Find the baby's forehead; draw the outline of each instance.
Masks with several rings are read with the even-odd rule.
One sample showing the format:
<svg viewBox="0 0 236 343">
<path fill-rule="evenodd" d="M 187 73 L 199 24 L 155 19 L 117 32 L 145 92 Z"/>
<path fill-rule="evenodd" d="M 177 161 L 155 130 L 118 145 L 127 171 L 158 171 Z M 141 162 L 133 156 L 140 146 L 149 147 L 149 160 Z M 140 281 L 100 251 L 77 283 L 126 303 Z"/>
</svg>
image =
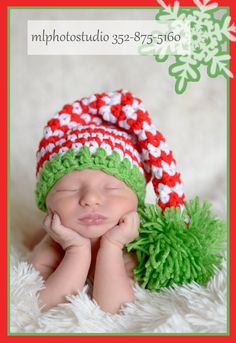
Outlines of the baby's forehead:
<svg viewBox="0 0 236 343">
<path fill-rule="evenodd" d="M 78 170 L 72 171 L 62 177 L 62 178 L 57 182 L 61 184 L 64 183 L 75 183 L 79 181 L 84 182 L 92 182 L 111 181 L 122 182 L 122 181 L 113 176 L 106 173 L 100 170 L 94 169 L 84 169 L 82 170 Z"/>
</svg>

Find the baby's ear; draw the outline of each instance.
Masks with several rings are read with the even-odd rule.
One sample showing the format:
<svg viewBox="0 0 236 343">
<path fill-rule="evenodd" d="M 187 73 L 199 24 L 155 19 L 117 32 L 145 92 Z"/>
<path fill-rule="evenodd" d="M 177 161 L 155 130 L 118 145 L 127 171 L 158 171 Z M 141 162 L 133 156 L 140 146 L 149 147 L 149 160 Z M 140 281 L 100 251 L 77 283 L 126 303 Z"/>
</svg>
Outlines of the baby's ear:
<svg viewBox="0 0 236 343">
<path fill-rule="evenodd" d="M 140 220 L 139 237 L 127 245 L 127 250 L 136 252 L 138 264 L 134 271 L 137 280 L 142 287 L 157 291 L 164 287 L 170 286 L 173 284 L 186 284 L 194 281 L 201 284 L 207 282 L 214 273 L 216 267 L 220 267 L 223 253 L 225 246 L 226 226 L 223 221 L 215 216 L 210 210 L 210 205 L 206 201 L 202 206 L 197 198 L 185 203 L 185 208 L 181 214 L 180 208 L 167 208 L 163 213 L 161 208 L 157 205 L 151 204 L 144 205 L 138 209 Z M 186 224 L 186 217 L 190 218 L 187 226 Z"/>
</svg>

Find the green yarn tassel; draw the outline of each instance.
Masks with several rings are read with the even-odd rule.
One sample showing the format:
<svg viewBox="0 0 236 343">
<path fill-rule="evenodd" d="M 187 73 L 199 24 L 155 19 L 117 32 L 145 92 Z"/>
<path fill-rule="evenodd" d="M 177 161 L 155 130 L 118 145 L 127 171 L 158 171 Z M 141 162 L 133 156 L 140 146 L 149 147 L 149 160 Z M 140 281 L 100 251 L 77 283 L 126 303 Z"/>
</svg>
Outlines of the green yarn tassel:
<svg viewBox="0 0 236 343">
<path fill-rule="evenodd" d="M 127 252 L 135 251 L 137 256 L 138 263 L 134 271 L 136 279 L 141 285 L 144 288 L 155 291 L 159 291 L 163 287 L 168 287 L 174 284 L 185 284 L 194 281 L 201 284 L 206 283 L 214 273 L 214 267 L 220 267 L 222 257 L 221 252 L 225 247 L 226 228 L 224 222 L 212 214 L 210 210 L 211 205 L 206 201 L 201 207 L 198 197 L 186 203 L 186 208 L 182 214 L 178 208 L 172 208 L 166 209 L 163 214 L 159 206 L 151 204 L 146 205 L 138 210 L 140 217 L 140 233 L 138 238 L 126 246 Z M 189 218 L 189 223 L 186 225 L 186 218 Z"/>
</svg>

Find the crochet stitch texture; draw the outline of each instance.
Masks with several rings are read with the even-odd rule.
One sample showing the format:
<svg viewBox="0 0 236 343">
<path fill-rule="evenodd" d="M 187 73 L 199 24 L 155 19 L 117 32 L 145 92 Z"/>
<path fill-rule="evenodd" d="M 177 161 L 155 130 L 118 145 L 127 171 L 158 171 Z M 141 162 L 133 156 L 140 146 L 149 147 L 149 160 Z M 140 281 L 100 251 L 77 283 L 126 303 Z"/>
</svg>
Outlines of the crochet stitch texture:
<svg viewBox="0 0 236 343">
<path fill-rule="evenodd" d="M 177 171 L 176 164 L 171 151 L 168 146 L 163 136 L 155 127 L 152 123 L 148 113 L 145 109 L 141 100 L 125 90 L 119 90 L 119 91 L 97 94 L 77 100 L 71 105 L 66 105 L 49 121 L 44 129 L 44 136 L 40 143 L 37 155 L 37 167 L 36 174 L 39 174 L 39 180 L 37 188 L 38 206 L 44 211 L 43 198 L 53 185 L 50 178 L 50 182 L 47 182 L 40 172 L 46 161 L 52 161 L 57 155 L 62 156 L 70 149 L 74 150 L 75 154 L 79 156 L 82 147 L 87 146 L 92 155 L 100 148 L 104 149 L 107 156 L 111 156 L 114 151 L 118 153 L 121 161 L 127 160 L 131 164 L 130 171 L 135 165 L 148 182 L 152 179 L 153 186 L 157 197 L 157 204 L 163 208 L 174 206 L 183 207 L 184 197 L 180 175 Z M 123 175 L 122 168 L 120 168 L 121 173 L 120 178 L 123 179 Z M 140 183 L 140 177 L 135 181 Z M 42 187 L 43 181 L 47 183 Z M 127 177 L 123 180 L 127 182 Z M 80 164 L 80 170 L 83 164 Z"/>
</svg>

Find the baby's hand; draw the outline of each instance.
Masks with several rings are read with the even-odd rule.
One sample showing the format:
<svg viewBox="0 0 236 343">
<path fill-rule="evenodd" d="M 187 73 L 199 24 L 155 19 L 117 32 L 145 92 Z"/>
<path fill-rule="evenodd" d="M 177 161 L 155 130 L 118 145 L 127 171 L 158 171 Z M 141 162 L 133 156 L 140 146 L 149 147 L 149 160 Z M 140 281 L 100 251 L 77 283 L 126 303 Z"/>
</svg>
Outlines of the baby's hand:
<svg viewBox="0 0 236 343">
<path fill-rule="evenodd" d="M 91 246 L 90 240 L 82 236 L 78 233 L 73 230 L 62 225 L 59 215 L 55 213 L 54 214 L 50 212 L 45 218 L 43 223 L 43 227 L 53 240 L 60 244 L 63 249 L 65 250 L 74 247 L 81 247 L 87 245 Z"/>
<path fill-rule="evenodd" d="M 138 212 L 134 211 L 128 213 L 121 218 L 117 226 L 114 227 L 107 232 L 102 238 L 106 239 L 122 248 L 123 248 L 124 245 L 129 243 L 137 237 L 139 233 L 138 232 L 140 220 L 139 219 Z"/>
</svg>

